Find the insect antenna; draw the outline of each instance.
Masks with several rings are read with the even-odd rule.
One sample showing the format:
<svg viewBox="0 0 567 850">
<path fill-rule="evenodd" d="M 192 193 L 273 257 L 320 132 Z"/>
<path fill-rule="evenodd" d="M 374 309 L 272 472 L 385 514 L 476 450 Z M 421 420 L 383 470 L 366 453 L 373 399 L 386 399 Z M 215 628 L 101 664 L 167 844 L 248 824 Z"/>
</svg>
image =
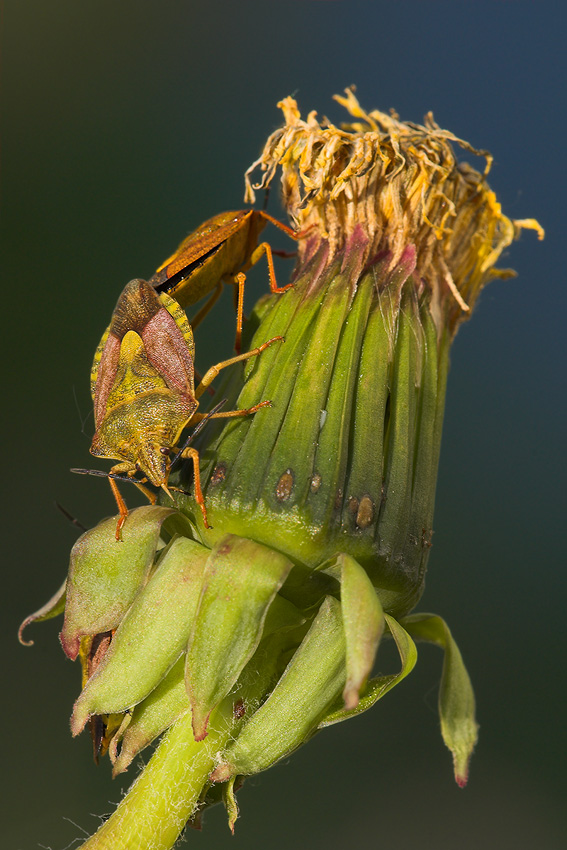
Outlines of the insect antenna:
<svg viewBox="0 0 567 850">
<path fill-rule="evenodd" d="M 71 468 L 70 472 L 77 474 L 90 475 L 112 479 L 122 482 L 129 482 L 135 484 L 140 483 L 134 478 L 100 470 L 93 470 L 77 468 Z"/>
<path fill-rule="evenodd" d="M 56 507 L 69 522 L 77 527 L 85 533 L 88 529 L 77 519 L 60 504 L 59 502 L 55 501 L 54 503 Z"/>
</svg>

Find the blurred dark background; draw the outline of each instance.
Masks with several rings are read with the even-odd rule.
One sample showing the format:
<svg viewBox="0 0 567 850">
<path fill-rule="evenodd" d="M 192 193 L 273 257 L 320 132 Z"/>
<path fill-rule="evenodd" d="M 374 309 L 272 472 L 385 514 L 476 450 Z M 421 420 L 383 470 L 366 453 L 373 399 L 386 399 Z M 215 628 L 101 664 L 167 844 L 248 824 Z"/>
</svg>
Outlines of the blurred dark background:
<svg viewBox="0 0 567 850">
<path fill-rule="evenodd" d="M 286 762 L 246 783 L 239 797 L 242 815 L 232 840 L 221 808 L 208 814 L 203 833 L 189 833 L 186 846 L 218 848 L 385 846 L 472 850 L 564 847 L 565 754 L 565 560 L 559 534 L 565 517 L 564 242 L 565 49 L 565 5 L 505 0 L 383 2 L 146 0 L 6 0 L 2 26 L 3 405 L 4 569 L 2 740 L 4 820 L 2 846 L 11 850 L 70 847 L 120 800 L 122 784 L 110 780 L 108 762 L 93 767 L 87 736 L 71 741 L 67 722 L 79 685 L 79 671 L 64 658 L 57 641 L 59 621 L 30 627 L 34 648 L 19 647 L 15 634 L 20 619 L 44 602 L 62 581 L 76 531 L 53 507 L 56 499 L 87 526 L 115 510 L 105 481 L 72 476 L 68 468 L 92 464 L 88 449 L 93 427 L 88 381 L 92 355 L 121 289 L 132 276 L 149 276 L 186 233 L 214 212 L 242 206 L 243 173 L 281 118 L 275 102 L 295 93 L 303 114 L 314 108 L 337 122 L 344 116 L 330 96 L 353 82 L 365 107 L 396 108 L 403 119 L 418 121 L 431 108 L 440 124 L 496 157 L 490 181 L 510 218 L 538 217 L 548 233 L 543 244 L 526 232 L 501 263 L 518 269 L 517 280 L 492 283 L 454 345 L 428 587 L 420 608 L 446 616 L 465 656 L 477 693 L 481 735 L 467 790 L 457 789 L 438 729 L 436 698 L 441 658 L 435 648 L 423 647 L 415 673 L 369 714 L 326 731 Z M 229 298 L 196 337 L 201 370 L 230 352 L 234 330 Z M 263 267 L 247 295 L 248 310 L 266 285 Z M 272 233 L 272 245 L 286 247 L 284 235 Z M 281 217 L 274 192 L 269 209 Z"/>
</svg>

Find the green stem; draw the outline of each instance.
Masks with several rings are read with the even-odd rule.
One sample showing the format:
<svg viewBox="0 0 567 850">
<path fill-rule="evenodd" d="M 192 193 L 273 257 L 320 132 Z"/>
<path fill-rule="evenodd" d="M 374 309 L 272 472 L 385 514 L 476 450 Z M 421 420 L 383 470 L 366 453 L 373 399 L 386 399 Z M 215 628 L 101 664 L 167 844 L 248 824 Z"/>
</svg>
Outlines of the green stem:
<svg viewBox="0 0 567 850">
<path fill-rule="evenodd" d="M 179 719 L 162 740 L 153 757 L 116 810 L 97 832 L 81 846 L 80 850 L 170 850 L 190 817 L 194 812 L 215 764 L 215 755 L 225 746 L 231 735 L 231 719 L 228 708 L 221 706 L 212 716 L 208 735 L 202 743 L 195 742 L 192 731 L 190 713 Z"/>
</svg>

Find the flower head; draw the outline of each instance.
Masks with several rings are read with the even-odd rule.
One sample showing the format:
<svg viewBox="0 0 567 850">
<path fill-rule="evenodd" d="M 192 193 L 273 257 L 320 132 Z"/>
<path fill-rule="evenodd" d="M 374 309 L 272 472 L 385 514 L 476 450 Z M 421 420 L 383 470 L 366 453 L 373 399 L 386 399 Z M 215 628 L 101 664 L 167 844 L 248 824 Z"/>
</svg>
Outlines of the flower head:
<svg viewBox="0 0 567 850">
<path fill-rule="evenodd" d="M 72 713 L 73 734 L 98 721 L 101 746 L 108 747 L 116 772 L 124 771 L 147 744 L 165 732 L 158 750 L 117 811 L 84 847 L 121 849 L 157 836 L 162 848 L 171 847 L 186 821 L 223 798 L 232 828 L 238 812 L 233 792 L 244 777 L 262 771 L 307 741 L 317 731 L 365 711 L 408 675 L 418 658 L 414 638 L 439 645 L 445 653 L 439 700 L 441 732 L 453 756 L 456 781 L 464 786 L 477 733 L 472 689 L 460 653 L 445 622 L 436 615 L 410 613 L 422 595 L 432 536 L 433 509 L 450 344 L 461 321 L 467 318 L 487 280 L 510 273 L 493 269 L 501 253 L 525 226 L 544 234 L 534 220 L 514 222 L 505 217 L 485 178 L 492 159 L 436 125 L 430 114 L 422 125 L 401 122 L 395 115 L 363 111 L 351 90 L 338 99 L 355 120 L 340 129 L 310 113 L 304 122 L 292 97 L 281 102 L 286 124 L 270 136 L 262 154 L 246 175 L 248 201 L 281 170 L 284 203 L 298 230 L 298 256 L 293 289 L 261 299 L 247 325 L 251 349 L 278 335 L 287 341 L 228 371 L 223 390 L 232 406 L 249 411 L 264 398 L 273 402 L 262 417 L 210 422 L 199 438 L 201 473 L 210 526 L 205 525 L 196 499 L 189 494 L 192 466 L 180 473 L 174 506 L 139 509 L 130 515 L 117 544 L 114 518 L 85 534 L 73 550 L 61 640 L 68 656 L 82 660 L 85 684 Z M 381 639 L 393 639 L 401 659 L 398 671 L 371 676 Z M 456 159 L 452 143 L 486 158 L 483 174 Z M 44 618 L 61 610 L 62 595 L 28 620 Z M 264 173 L 254 188 L 249 176 L 258 165 Z"/>
</svg>

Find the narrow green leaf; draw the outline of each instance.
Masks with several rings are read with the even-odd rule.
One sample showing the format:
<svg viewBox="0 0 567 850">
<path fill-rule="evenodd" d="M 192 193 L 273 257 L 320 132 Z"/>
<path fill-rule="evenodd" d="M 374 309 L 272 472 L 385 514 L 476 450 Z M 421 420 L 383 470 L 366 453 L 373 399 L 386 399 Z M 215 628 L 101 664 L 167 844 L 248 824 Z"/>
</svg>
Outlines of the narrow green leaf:
<svg viewBox="0 0 567 850">
<path fill-rule="evenodd" d="M 356 370 L 356 401 L 353 412 L 354 419 L 351 438 L 352 447 L 349 451 L 349 475 L 345 491 L 346 497 L 343 509 L 343 524 L 348 528 L 354 528 L 359 536 L 373 538 L 382 495 L 384 452 L 384 429 L 389 391 L 392 354 L 390 350 L 391 328 L 395 320 L 392 313 L 397 313 L 398 306 L 383 296 L 373 302 L 362 342 L 360 361 Z M 373 267 L 370 273 L 374 288 L 384 278 L 387 259 Z M 364 497 L 367 510 L 353 516 L 351 499 L 356 498 L 359 504 Z"/>
<path fill-rule="evenodd" d="M 455 779 L 460 788 L 467 785 L 469 762 L 478 738 L 478 726 L 475 719 L 475 702 L 473 688 L 459 650 L 445 621 L 440 616 L 429 614 L 414 614 L 404 617 L 403 624 L 415 638 L 439 645 L 444 651 L 443 669 L 439 694 L 439 709 L 442 737 L 453 756 Z"/>
<path fill-rule="evenodd" d="M 180 537 L 173 540 L 164 552 L 146 587 L 139 594 L 117 630 L 106 656 L 86 684 L 75 704 L 71 724 L 73 734 L 79 734 L 90 714 L 107 714 L 121 712 L 137 704 L 148 695 L 177 660 L 185 647 L 193 622 L 201 590 L 203 572 L 209 551 L 200 544 L 186 538 Z"/>
<path fill-rule="evenodd" d="M 285 397 L 278 408 L 278 415 L 282 417 L 276 440 L 267 458 L 260 499 L 274 512 L 287 514 L 292 505 L 303 504 L 309 492 L 321 427 L 321 412 L 325 406 L 332 374 L 331 367 L 336 356 L 341 330 L 351 302 L 348 272 L 339 272 L 330 279 L 326 297 L 326 309 L 320 309 L 309 331 L 307 346 L 302 357 L 293 364 L 295 373 L 285 385 L 278 369 L 273 369 L 271 380 L 275 385 L 276 394 L 266 396 L 274 400 L 284 391 Z M 286 351 L 291 349 L 292 343 L 305 345 L 294 325 L 286 337 Z M 284 487 L 286 498 L 282 498 L 282 475 L 292 479 Z"/>
<path fill-rule="evenodd" d="M 289 560 L 277 552 L 253 541 L 227 534 L 212 550 L 206 565 L 201 596 L 187 652 L 186 682 L 192 708 L 194 733 L 197 742 L 205 737 L 209 715 L 231 689 L 259 644 L 268 609 L 292 566 Z"/>
<path fill-rule="evenodd" d="M 417 660 L 417 650 L 411 637 L 405 629 L 391 616 L 384 614 L 385 621 L 396 643 L 402 663 L 402 667 L 399 673 L 373 678 L 367 684 L 356 708 L 348 710 L 338 701 L 320 723 L 318 728 L 323 728 L 353 717 L 369 709 L 389 691 L 403 680 L 412 670 Z"/>
<path fill-rule="evenodd" d="M 256 334 L 251 343 L 252 347 L 259 345 L 269 338 L 263 335 L 267 332 L 285 336 L 285 345 L 272 347 L 269 359 L 255 358 L 258 362 L 248 368 L 252 370 L 237 400 L 237 406 L 249 407 L 264 398 L 272 400 L 271 415 L 262 422 L 256 416 L 243 418 L 224 427 L 219 443 L 216 447 L 219 460 L 230 458 L 230 473 L 219 488 L 223 495 L 223 501 L 230 503 L 236 502 L 248 511 L 258 497 L 258 489 L 264 485 L 265 471 L 273 452 L 289 404 L 291 391 L 296 383 L 299 368 L 305 357 L 305 351 L 311 336 L 311 324 L 316 321 L 320 310 L 321 298 L 314 298 L 304 304 L 298 286 L 283 297 L 277 299 L 266 323 L 261 326 L 261 334 Z M 207 495 L 216 495 L 217 489 L 208 484 Z M 262 476 L 257 475 L 259 470 L 263 471 Z"/>
<path fill-rule="evenodd" d="M 316 526 L 333 526 L 339 519 L 338 515 L 352 494 L 345 489 L 345 480 L 350 460 L 350 441 L 355 439 L 353 428 L 353 402 L 357 384 L 361 351 L 370 307 L 374 291 L 372 274 L 366 274 L 358 283 L 355 297 L 351 304 L 347 319 L 342 326 L 330 332 L 328 337 L 332 342 L 339 341 L 333 356 L 326 356 L 323 367 L 310 356 L 309 366 L 313 365 L 313 374 L 323 388 L 322 374 L 329 375 L 328 393 L 320 401 L 320 410 L 315 452 L 309 474 L 309 484 L 304 493 L 305 503 L 308 507 L 311 522 Z M 335 320 L 341 320 L 341 312 L 331 305 Z M 349 514 L 346 526 L 350 530 L 353 524 L 353 516 Z M 310 483 L 317 476 L 318 485 L 316 489 L 311 488 Z M 309 415 L 306 410 L 306 422 Z"/>
</svg>

